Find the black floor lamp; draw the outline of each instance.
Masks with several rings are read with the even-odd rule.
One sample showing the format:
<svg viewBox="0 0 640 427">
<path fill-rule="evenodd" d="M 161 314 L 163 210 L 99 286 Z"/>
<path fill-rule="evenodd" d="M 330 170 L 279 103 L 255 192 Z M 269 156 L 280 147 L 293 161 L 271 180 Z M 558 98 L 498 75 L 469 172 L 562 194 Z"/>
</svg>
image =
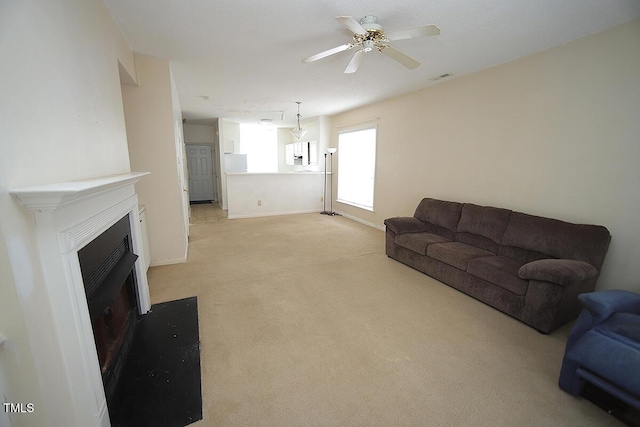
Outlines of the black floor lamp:
<svg viewBox="0 0 640 427">
<path fill-rule="evenodd" d="M 320 214 L 327 215 L 330 213 L 326 210 L 326 188 L 327 168 L 327 153 L 324 153 L 324 172 L 323 193 L 323 210 Z"/>
<path fill-rule="evenodd" d="M 327 167 L 327 153 L 324 154 L 325 162 L 324 172 L 323 199 L 323 210 L 321 214 L 332 216 L 339 215 L 333 211 L 332 206 L 332 158 L 333 154 L 337 151 L 337 148 L 331 147 L 326 149 L 330 156 L 330 165 L 331 169 L 330 174 L 330 183 L 329 187 L 330 191 L 330 200 L 331 210 L 329 211 L 326 210 L 326 189 Z"/>
<path fill-rule="evenodd" d="M 332 179 L 333 175 L 332 170 L 332 158 L 333 154 L 337 151 L 337 148 L 333 147 L 329 147 L 331 148 L 327 148 L 327 151 L 330 155 L 330 183 L 329 187 L 330 193 L 330 204 L 331 208 L 330 212 L 326 214 L 332 216 L 339 215 L 333 211 L 332 206 L 333 197 L 332 196 Z M 326 166 L 325 168 L 325 174 L 326 172 Z"/>
</svg>

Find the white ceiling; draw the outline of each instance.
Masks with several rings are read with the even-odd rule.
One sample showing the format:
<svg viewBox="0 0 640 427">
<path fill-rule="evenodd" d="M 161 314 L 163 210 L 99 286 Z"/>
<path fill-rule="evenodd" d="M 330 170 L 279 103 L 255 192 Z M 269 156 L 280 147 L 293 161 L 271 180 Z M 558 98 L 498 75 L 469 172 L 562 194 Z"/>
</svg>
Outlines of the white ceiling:
<svg viewBox="0 0 640 427">
<path fill-rule="evenodd" d="M 421 0 L 315 0 L 104 0 L 134 52 L 170 60 L 184 117 L 191 123 L 219 117 L 241 122 L 256 122 L 262 118 L 272 119 L 275 125 L 293 127 L 295 121 L 296 101 L 302 101 L 301 110 L 303 120 L 320 115 L 330 115 L 435 84 L 430 78 L 447 73 L 454 78 L 532 54 L 640 17 L 640 0 Z M 356 74 L 343 74 L 344 70 L 355 50 L 340 53 L 312 63 L 304 64 L 301 59 L 351 41 L 352 33 L 333 18 L 341 15 L 353 16 L 357 20 L 366 15 L 376 15 L 386 32 L 435 23 L 441 28 L 441 36 L 395 41 L 392 45 L 421 62 L 420 67 L 410 71 L 377 51 L 368 53 Z M 286 121 L 281 121 L 281 111 L 285 112 Z"/>
</svg>

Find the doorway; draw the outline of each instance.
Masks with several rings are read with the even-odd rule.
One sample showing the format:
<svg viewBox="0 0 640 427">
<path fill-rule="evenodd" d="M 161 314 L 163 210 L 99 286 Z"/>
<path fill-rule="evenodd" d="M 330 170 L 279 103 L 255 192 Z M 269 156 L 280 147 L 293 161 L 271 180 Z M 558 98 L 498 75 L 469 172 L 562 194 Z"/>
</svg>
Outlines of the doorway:
<svg viewBox="0 0 640 427">
<path fill-rule="evenodd" d="M 217 195 L 215 194 L 214 179 L 214 174 L 212 158 L 212 147 L 209 145 L 190 145 L 187 145 L 187 153 L 189 176 L 189 198 L 190 202 L 200 202 L 217 200 Z"/>
</svg>

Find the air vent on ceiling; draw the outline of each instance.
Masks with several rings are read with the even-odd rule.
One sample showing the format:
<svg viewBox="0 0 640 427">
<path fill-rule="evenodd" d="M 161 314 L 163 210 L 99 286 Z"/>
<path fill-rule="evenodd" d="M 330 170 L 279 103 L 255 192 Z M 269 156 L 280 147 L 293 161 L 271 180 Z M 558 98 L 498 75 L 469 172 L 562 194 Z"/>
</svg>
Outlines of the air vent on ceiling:
<svg viewBox="0 0 640 427">
<path fill-rule="evenodd" d="M 447 73 L 440 75 L 430 79 L 431 81 L 435 81 L 452 76 L 452 74 L 450 73 Z"/>
</svg>

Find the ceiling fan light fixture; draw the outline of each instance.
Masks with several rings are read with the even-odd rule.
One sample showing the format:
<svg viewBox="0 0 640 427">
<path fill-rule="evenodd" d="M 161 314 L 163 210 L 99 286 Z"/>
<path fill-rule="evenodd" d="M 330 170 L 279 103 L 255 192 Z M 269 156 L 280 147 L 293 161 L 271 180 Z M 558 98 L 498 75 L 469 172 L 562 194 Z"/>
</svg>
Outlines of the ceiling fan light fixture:
<svg viewBox="0 0 640 427">
<path fill-rule="evenodd" d="M 373 15 L 368 15 L 363 17 L 360 21 L 360 23 L 365 30 L 370 31 L 382 31 L 382 27 L 381 25 L 377 23 L 377 17 Z"/>
<path fill-rule="evenodd" d="M 293 129 L 295 130 L 291 130 L 292 135 L 298 139 L 302 138 L 306 133 L 308 131 L 305 129 Z"/>
<path fill-rule="evenodd" d="M 300 124 L 300 117 L 301 119 L 300 110 L 300 106 L 301 102 L 297 101 L 296 104 L 298 104 L 297 122 L 297 126 L 296 128 L 291 130 L 292 135 L 298 139 L 302 138 L 305 134 L 306 134 L 307 130 L 302 128 Z"/>
<path fill-rule="evenodd" d="M 374 49 L 374 42 L 371 40 L 364 40 L 363 43 L 363 49 L 361 49 L 365 52 L 368 52 Z"/>
</svg>

